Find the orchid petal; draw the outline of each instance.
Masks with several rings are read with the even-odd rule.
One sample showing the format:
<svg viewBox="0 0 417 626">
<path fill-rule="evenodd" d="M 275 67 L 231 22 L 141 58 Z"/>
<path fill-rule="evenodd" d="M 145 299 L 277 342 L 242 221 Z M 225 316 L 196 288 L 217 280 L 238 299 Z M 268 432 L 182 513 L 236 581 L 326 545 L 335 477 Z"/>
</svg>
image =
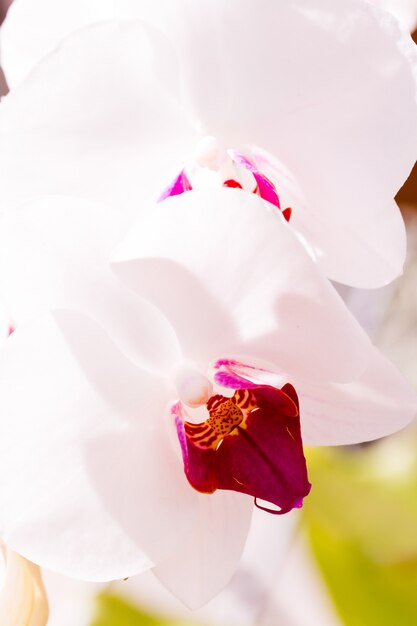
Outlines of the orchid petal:
<svg viewBox="0 0 417 626">
<path fill-rule="evenodd" d="M 76 312 L 60 311 L 18 327 L 5 344 L 0 363 L 0 414 L 2 418 L 2 434 L 0 448 L 0 525 L 4 539 L 11 548 L 45 567 L 73 577 L 98 581 L 134 575 L 168 557 L 192 525 L 197 499 L 184 478 L 181 460 L 171 446 L 164 416 L 173 391 L 164 379 L 132 365 L 117 349 L 104 331 L 87 317 Z"/>
<path fill-rule="evenodd" d="M 168 199 L 148 211 L 146 218 L 139 220 L 112 256 L 114 270 L 139 293 L 152 301 L 169 319 L 176 331 L 186 356 L 205 365 L 219 356 L 244 356 L 243 361 L 251 363 L 251 357 L 274 363 L 275 367 L 288 373 L 345 382 L 366 366 L 370 342 L 329 283 L 321 274 L 275 208 L 255 195 L 232 189 L 212 189 L 209 194 L 202 191 L 191 191 Z"/>
<path fill-rule="evenodd" d="M 121 285 L 110 270 L 108 259 L 109 252 L 126 230 L 126 220 L 116 211 L 105 205 L 70 197 L 48 196 L 8 213 L 0 218 L 0 290 L 12 315 L 11 321 L 16 325 L 47 309 L 56 308 L 67 308 L 76 309 L 92 317 L 105 327 L 122 351 L 135 362 L 157 371 L 168 370 L 177 362 L 181 355 L 174 331 L 155 307 L 142 300 Z"/>
<path fill-rule="evenodd" d="M 70 35 L 56 50 L 46 57 L 20 86 L 9 93 L 0 106 L 0 161 L 2 194 L 1 205 L 3 209 L 22 203 L 25 199 L 49 193 L 78 195 L 111 203 L 120 210 L 140 210 L 146 199 L 156 199 L 194 142 L 195 133 L 181 117 L 178 100 L 178 69 L 175 55 L 166 39 L 157 31 L 137 22 L 111 22 L 88 27 Z"/>
<path fill-rule="evenodd" d="M 13 89 L 27 77 L 38 63 L 49 53 L 66 37 L 76 30 L 98 22 L 115 19 L 124 20 L 138 18 L 156 17 L 152 7 L 153 0 L 116 0 L 70 0 L 37 0 L 36 5 L 30 0 L 14 0 L 2 25 L 1 40 L 2 64 L 7 80 L 8 85 Z M 168 4 L 174 3 L 170 0 Z M 165 11 L 170 7 L 166 6 Z"/>
<path fill-rule="evenodd" d="M 209 496 L 199 494 L 199 515 L 186 539 L 179 543 L 177 551 L 167 560 L 154 568 L 153 572 L 166 588 L 189 607 L 194 609 L 201 606 L 217 594 L 229 581 L 235 571 L 242 552 L 249 529 L 253 506 L 251 500 L 237 493 L 218 492 Z"/>
<path fill-rule="evenodd" d="M 21 0 L 14 0 L 8 12 L 2 27 L 1 37 L 2 53 L 2 65 L 10 88 L 14 88 L 27 77 L 40 60 L 55 48 L 70 33 L 93 22 L 117 17 L 111 9 L 112 1 L 104 0 L 73 0 L 69 2 L 57 0 L 40 0 L 36 2 Z"/>
<path fill-rule="evenodd" d="M 405 427 L 417 414 L 417 394 L 392 363 L 375 348 L 368 367 L 356 381 L 346 384 L 333 384 L 315 385 L 309 381 L 300 383 L 294 382 L 299 393 L 303 440 L 306 445 L 335 445 L 360 443 L 389 435 Z"/>
<path fill-rule="evenodd" d="M 416 0 L 380 0 L 381 6 L 382 6 L 396 16 L 400 23 L 411 32 L 413 32 L 417 25 L 417 4 Z"/>
<path fill-rule="evenodd" d="M 262 384 L 278 387 L 289 380 L 296 388 L 300 404 L 301 426 L 303 440 L 306 445 L 347 445 L 375 439 L 389 435 L 407 425 L 417 413 L 417 394 L 392 363 L 381 354 L 377 349 L 373 348 L 367 368 L 352 382 L 344 384 L 321 382 L 317 383 L 309 379 L 288 378 L 280 372 L 252 367 L 240 362 L 231 360 L 221 360 L 214 366 L 218 370 L 214 377 L 220 384 L 224 383 L 233 388 L 244 386 L 239 382 L 246 378 L 250 381 L 246 388 L 251 389 Z"/>
<path fill-rule="evenodd" d="M 312 209 L 291 173 L 280 163 L 270 155 L 254 150 L 253 156 L 258 166 L 271 180 L 279 191 L 283 207 L 292 207 L 291 226 L 326 276 L 340 282 L 362 288 L 372 288 L 385 285 L 402 273 L 406 250 L 406 233 L 403 219 L 395 200 L 386 201 L 378 207 L 378 217 L 374 211 L 363 210 L 360 221 L 356 221 L 351 211 L 342 211 L 336 210 L 332 213 L 326 213 L 320 210 L 316 211 Z"/>
</svg>

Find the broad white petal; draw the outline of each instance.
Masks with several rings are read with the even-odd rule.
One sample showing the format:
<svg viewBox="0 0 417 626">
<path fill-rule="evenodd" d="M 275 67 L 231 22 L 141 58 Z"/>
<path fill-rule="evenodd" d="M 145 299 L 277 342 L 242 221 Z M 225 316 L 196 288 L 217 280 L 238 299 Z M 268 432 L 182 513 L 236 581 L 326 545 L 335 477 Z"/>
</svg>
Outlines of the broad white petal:
<svg viewBox="0 0 417 626">
<path fill-rule="evenodd" d="M 113 19 L 127 19 L 147 17 L 151 16 L 156 18 L 157 13 L 168 10 L 169 6 L 162 6 L 152 0 L 91 0 L 35 0 L 13 0 L 12 5 L 2 26 L 1 35 L 1 53 L 2 67 L 6 75 L 8 84 L 12 89 L 25 79 L 44 56 L 50 52 L 68 35 L 78 29 L 96 22 Z M 169 4 L 174 5 L 173 0 L 169 0 Z"/>
<path fill-rule="evenodd" d="M 417 4 L 416 0 L 380 0 L 381 6 L 393 13 L 403 26 L 411 32 L 413 32 L 417 25 Z"/>
<path fill-rule="evenodd" d="M 43 566 L 70 576 L 95 581 L 126 577 L 140 572 L 170 555 L 183 535 L 190 531 L 198 499 L 184 477 L 181 460 L 171 447 L 164 418 L 171 391 L 165 380 L 132 365 L 115 347 L 105 332 L 85 315 L 68 311 L 61 311 L 19 327 L 5 344 L 0 361 L 0 404 L 1 426 L 0 451 L 0 524 L 2 537 L 11 548 Z"/>
<path fill-rule="evenodd" d="M 186 539 L 179 542 L 177 551 L 167 560 L 154 568 L 153 572 L 166 588 L 189 607 L 193 609 L 199 608 L 222 590 L 229 581 L 236 569 L 241 556 L 249 529 L 253 504 L 249 498 L 233 492 L 217 492 L 211 495 L 199 495 L 199 515 Z"/>
<path fill-rule="evenodd" d="M 73 0 L 69 2 L 65 0 L 14 0 L 1 29 L 1 53 L 2 67 L 5 73 L 9 87 L 13 89 L 18 84 L 30 73 L 39 61 L 68 35 L 75 30 L 93 22 L 108 19 L 114 17 L 112 9 L 113 0 Z"/>
<path fill-rule="evenodd" d="M 126 228 L 126 221 L 121 213 L 108 206 L 72 197 L 49 196 L 30 203 L 24 207 L 8 212 L 0 218 L 0 288 L 11 323 L 16 326 L 40 312 L 53 308 L 65 308 L 76 309 L 96 319 L 107 330 L 123 352 L 136 362 L 158 371 L 169 369 L 180 357 L 180 350 L 174 332 L 167 321 L 155 307 L 139 298 L 127 289 L 115 278 L 108 261 L 110 250 L 122 238 Z"/>
<path fill-rule="evenodd" d="M 114 270 L 135 289 L 156 304 L 172 323 L 185 353 L 189 358 L 207 365 L 209 360 L 229 356 L 267 360 L 280 370 L 309 378 L 347 381 L 365 367 L 369 354 L 369 340 L 328 281 L 324 278 L 274 207 L 253 194 L 231 189 L 214 189 L 209 192 L 191 191 L 168 199 L 149 210 L 145 218 L 138 222 L 112 256 Z"/>
<path fill-rule="evenodd" d="M 259 167 L 273 182 L 278 190 L 282 208 L 292 207 L 290 224 L 313 258 L 326 275 L 342 283 L 362 288 L 373 288 L 387 284 L 402 273 L 406 250 L 406 233 L 403 219 L 395 200 L 389 199 L 378 207 L 378 215 L 364 208 L 359 221 L 348 211 L 339 211 L 335 203 L 334 213 L 312 210 L 298 183 L 291 174 L 279 161 L 257 150 L 253 151 Z"/>
<path fill-rule="evenodd" d="M 335 445 L 360 443 L 389 435 L 405 427 L 417 414 L 417 394 L 396 368 L 375 348 L 367 370 L 355 381 L 348 384 L 334 384 L 316 385 L 303 381 L 296 386 L 299 395 L 303 440 L 306 445 Z"/>
<path fill-rule="evenodd" d="M 151 570 L 126 581 L 115 581 L 112 585 L 113 591 L 132 602 L 136 602 L 150 611 L 178 621 L 192 621 L 205 624 L 237 624 L 241 626 L 253 626 L 260 612 L 265 605 L 265 599 L 278 572 L 282 571 L 285 566 L 288 549 L 299 518 L 298 512 L 294 511 L 290 514 L 279 517 L 265 514 L 265 512 L 253 507 L 250 529 L 239 565 L 230 582 L 219 595 L 198 610 L 190 611 L 170 593 L 163 589 Z"/>
<path fill-rule="evenodd" d="M 181 117 L 177 98 L 179 88 L 177 60 L 169 43 L 162 34 L 142 23 L 114 21 L 84 28 L 72 34 L 44 59 L 23 83 L 5 97 L 0 106 L 0 157 L 1 209 L 9 208 L 34 195 L 58 193 L 82 196 L 111 203 L 119 210 L 140 210 L 146 197 L 156 199 L 176 171 L 182 158 L 194 140 L 194 133 Z"/>
</svg>

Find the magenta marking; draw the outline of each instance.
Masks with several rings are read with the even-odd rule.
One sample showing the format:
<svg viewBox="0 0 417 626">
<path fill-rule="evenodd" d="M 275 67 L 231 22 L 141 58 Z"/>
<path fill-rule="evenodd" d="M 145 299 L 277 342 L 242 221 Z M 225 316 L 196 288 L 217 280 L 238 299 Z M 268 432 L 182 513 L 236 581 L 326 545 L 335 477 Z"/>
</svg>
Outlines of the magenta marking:
<svg viewBox="0 0 417 626">
<path fill-rule="evenodd" d="M 158 200 L 158 203 L 161 202 L 171 196 L 180 195 L 185 192 L 193 189 L 185 173 L 185 170 L 182 170 L 179 174 L 174 180 L 162 193 Z"/>
<path fill-rule="evenodd" d="M 275 187 L 271 181 L 259 171 L 253 163 L 244 155 L 237 152 L 233 152 L 233 159 L 251 172 L 255 178 L 258 188 L 258 192 L 261 198 L 268 201 L 279 209 L 281 208 L 279 198 Z"/>
</svg>

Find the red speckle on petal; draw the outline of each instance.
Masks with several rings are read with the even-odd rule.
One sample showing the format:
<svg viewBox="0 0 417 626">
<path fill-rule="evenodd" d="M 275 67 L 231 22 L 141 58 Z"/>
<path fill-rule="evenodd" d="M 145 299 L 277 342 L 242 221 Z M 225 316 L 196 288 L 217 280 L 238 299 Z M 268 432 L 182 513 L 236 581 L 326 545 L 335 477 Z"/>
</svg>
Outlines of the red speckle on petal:
<svg viewBox="0 0 417 626">
<path fill-rule="evenodd" d="M 228 179 L 230 180 L 226 180 L 223 184 L 224 187 L 235 188 L 242 189 L 242 185 L 238 182 L 232 179 Z"/>
<path fill-rule="evenodd" d="M 283 210 L 282 209 L 282 213 L 287 222 L 289 222 L 290 219 L 292 214 L 292 208 L 289 208 L 289 207 Z"/>
</svg>

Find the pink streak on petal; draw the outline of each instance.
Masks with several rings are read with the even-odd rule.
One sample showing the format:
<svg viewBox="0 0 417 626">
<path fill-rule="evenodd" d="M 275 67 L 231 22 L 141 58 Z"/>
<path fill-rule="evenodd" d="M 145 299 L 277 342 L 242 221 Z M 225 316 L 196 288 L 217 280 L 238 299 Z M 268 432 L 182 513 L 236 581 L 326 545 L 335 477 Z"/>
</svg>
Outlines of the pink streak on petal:
<svg viewBox="0 0 417 626">
<path fill-rule="evenodd" d="M 192 187 L 186 175 L 185 170 L 182 170 L 174 180 L 162 193 L 157 202 L 161 202 L 167 198 L 172 196 L 179 195 L 187 191 L 192 190 Z"/>
<path fill-rule="evenodd" d="M 178 438 L 180 445 L 183 458 L 184 466 L 184 470 L 187 474 L 188 464 L 188 456 L 186 438 L 184 427 L 184 415 L 182 405 L 183 404 L 179 401 L 171 407 L 171 414 L 174 419 L 176 429 Z"/>
<path fill-rule="evenodd" d="M 247 389 L 252 388 L 258 385 L 230 371 L 226 371 L 216 372 L 214 376 L 215 382 L 220 385 L 232 389 Z"/>
<path fill-rule="evenodd" d="M 11 324 L 10 323 L 8 330 L 8 336 L 10 336 L 15 330 L 15 326 Z"/>
<path fill-rule="evenodd" d="M 252 173 L 257 183 L 260 197 L 268 201 L 275 206 L 280 209 L 280 201 L 274 185 L 268 178 L 263 175 L 247 157 L 237 152 L 233 152 L 233 159 L 238 163 L 242 165 Z"/>
<path fill-rule="evenodd" d="M 232 389 L 247 389 L 259 386 L 259 382 L 253 382 L 241 375 L 247 373 L 252 371 L 255 377 L 257 372 L 263 372 L 272 373 L 265 369 L 248 365 L 233 359 L 218 359 L 215 363 L 213 367 L 218 370 L 214 375 L 215 382 L 225 387 Z"/>
</svg>

